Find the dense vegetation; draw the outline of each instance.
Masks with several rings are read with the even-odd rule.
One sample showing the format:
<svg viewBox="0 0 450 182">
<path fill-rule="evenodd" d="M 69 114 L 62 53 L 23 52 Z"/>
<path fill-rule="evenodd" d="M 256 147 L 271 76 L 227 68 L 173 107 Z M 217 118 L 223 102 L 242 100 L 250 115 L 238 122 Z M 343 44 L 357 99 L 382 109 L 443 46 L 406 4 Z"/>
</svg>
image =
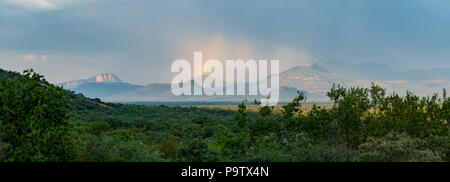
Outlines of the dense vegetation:
<svg viewBox="0 0 450 182">
<path fill-rule="evenodd" d="M 17 79 L 0 79 L 0 145 L 1 159 L 11 161 L 68 161 L 73 160 L 73 145 L 70 130 L 71 126 L 67 119 L 67 111 L 68 105 L 63 98 L 65 94 L 62 88 L 51 85 L 41 76 L 32 72 L 31 70 L 27 70 L 22 77 L 14 77 L 14 74 L 9 71 L 7 76 L 12 76 Z"/>
<path fill-rule="evenodd" d="M 434 95 L 421 98 L 409 92 L 404 96 L 393 94 L 387 95 L 385 90 L 375 85 L 370 88 L 344 88 L 338 85 L 332 87 L 328 95 L 333 104 L 333 108 L 324 108 L 316 106 L 307 111 L 300 106 L 306 99 L 302 92 L 291 102 L 283 106 L 281 112 L 277 112 L 271 107 L 261 105 L 257 112 L 248 110 L 245 101 L 240 104 L 237 111 L 230 111 L 218 109 L 204 109 L 192 107 L 147 106 L 109 103 L 104 103 L 97 99 L 89 99 L 79 94 L 63 90 L 48 83 L 40 76 L 28 71 L 21 75 L 0 70 L 0 156 L 3 161 L 186 161 L 446 161 L 450 161 L 450 139 L 449 135 L 450 99 L 444 89 L 442 95 Z"/>
</svg>

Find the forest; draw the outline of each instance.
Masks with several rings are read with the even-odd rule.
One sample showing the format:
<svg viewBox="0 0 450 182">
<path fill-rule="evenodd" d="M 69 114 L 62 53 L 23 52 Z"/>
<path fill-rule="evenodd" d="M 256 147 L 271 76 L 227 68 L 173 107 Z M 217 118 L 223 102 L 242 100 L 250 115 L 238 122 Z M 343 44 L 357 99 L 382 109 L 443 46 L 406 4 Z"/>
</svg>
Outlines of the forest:
<svg viewBox="0 0 450 182">
<path fill-rule="evenodd" d="M 370 88 L 345 88 L 339 85 L 333 85 L 327 95 L 333 105 L 328 108 L 315 105 L 307 110 L 301 106 L 307 99 L 301 92 L 289 103 L 283 105 L 280 111 L 256 101 L 242 101 L 237 110 L 213 109 L 193 107 L 167 106 L 149 106 L 103 102 L 99 99 L 91 99 L 51 84 L 42 76 L 31 70 L 26 70 L 22 74 L 0 70 L 0 160 L 6 162 L 41 162 L 45 161 L 58 162 L 66 161 L 79 162 L 318 162 L 450 162 L 450 100 L 445 89 L 440 93 L 424 97 L 419 97 L 410 92 L 404 94 L 387 93 L 385 89 L 373 84 Z M 258 105 L 257 111 L 247 109 L 248 105 Z"/>
</svg>

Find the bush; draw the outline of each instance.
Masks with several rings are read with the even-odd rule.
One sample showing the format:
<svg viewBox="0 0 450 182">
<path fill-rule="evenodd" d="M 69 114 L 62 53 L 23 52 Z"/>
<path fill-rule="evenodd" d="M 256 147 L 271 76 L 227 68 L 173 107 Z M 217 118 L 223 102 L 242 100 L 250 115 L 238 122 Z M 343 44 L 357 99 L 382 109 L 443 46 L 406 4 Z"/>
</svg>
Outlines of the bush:
<svg viewBox="0 0 450 182">
<path fill-rule="evenodd" d="M 423 141 L 421 147 L 422 149 L 436 151 L 443 155 L 443 157 L 446 162 L 450 162 L 450 136 L 434 136 L 421 140 Z"/>
<path fill-rule="evenodd" d="M 264 146 L 254 146 L 247 151 L 246 155 L 241 156 L 238 160 L 238 161 L 243 162 L 292 162 L 295 157 L 290 153 L 282 150 L 279 150 L 271 148 L 267 148 Z"/>
<path fill-rule="evenodd" d="M 353 151 L 349 150 L 347 150 L 345 145 L 331 146 L 324 144 L 317 144 L 301 150 L 297 153 L 295 161 L 306 162 L 344 162 L 348 161 L 348 160 L 353 153 Z"/>
<path fill-rule="evenodd" d="M 110 128 L 110 124 L 108 122 L 102 121 L 96 121 L 98 122 L 93 122 L 89 123 L 86 127 L 87 132 L 95 135 L 99 135 L 106 131 L 108 131 Z"/>
<path fill-rule="evenodd" d="M 438 152 L 427 149 L 422 148 L 423 141 L 411 137 L 405 134 L 399 134 L 391 133 L 386 136 L 382 138 L 369 138 L 367 142 L 359 146 L 358 153 L 353 159 L 355 161 L 384 162 L 412 162 L 416 161 L 425 162 L 430 162 L 443 161 L 444 155 Z"/>
<path fill-rule="evenodd" d="M 350 148 L 354 148 L 364 141 L 366 137 L 364 130 L 364 117 L 367 113 L 371 107 L 371 103 L 369 97 L 369 90 L 366 88 L 353 88 L 347 89 L 339 85 L 336 87 L 334 84 L 331 90 L 327 94 L 329 98 L 333 101 L 334 105 L 331 111 L 334 118 L 336 118 L 340 131 L 344 137 L 348 147 Z"/>
<path fill-rule="evenodd" d="M 215 151 L 209 149 L 207 141 L 201 138 L 190 138 L 182 141 L 178 149 L 176 154 L 176 158 L 180 161 L 187 162 L 213 162 L 219 160 Z"/>
<path fill-rule="evenodd" d="M 140 141 L 136 141 L 124 140 L 119 136 L 114 136 L 102 135 L 98 136 L 92 135 L 83 135 L 85 136 L 80 136 L 79 140 L 80 148 L 78 160 L 86 162 L 158 162 L 165 161 L 157 151 L 152 150 L 152 148 L 146 145 Z"/>
</svg>

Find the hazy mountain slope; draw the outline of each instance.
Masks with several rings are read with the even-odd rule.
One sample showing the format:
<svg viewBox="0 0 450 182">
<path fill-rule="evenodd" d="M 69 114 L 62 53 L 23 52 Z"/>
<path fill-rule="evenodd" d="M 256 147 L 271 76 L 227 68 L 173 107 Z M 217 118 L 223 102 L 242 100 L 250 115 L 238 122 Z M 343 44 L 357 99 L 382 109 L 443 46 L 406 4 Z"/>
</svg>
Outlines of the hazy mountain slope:
<svg viewBox="0 0 450 182">
<path fill-rule="evenodd" d="M 77 93 L 81 93 L 86 96 L 92 98 L 103 98 L 107 97 L 124 92 L 128 92 L 129 91 L 138 89 L 144 87 L 139 85 L 135 85 L 121 81 L 117 76 L 111 73 L 103 73 L 86 79 L 78 80 L 71 81 L 58 84 L 58 85 L 62 86 L 66 89 L 73 91 Z"/>
<path fill-rule="evenodd" d="M 266 98 L 262 95 L 250 96 L 248 95 L 244 96 L 240 96 L 236 95 L 232 96 L 225 95 L 221 96 L 217 95 L 209 96 L 205 95 L 197 96 L 186 96 L 188 95 L 177 96 L 173 95 L 171 89 L 171 85 L 167 83 L 157 83 L 148 85 L 142 88 L 118 94 L 105 98 L 106 101 L 127 102 L 186 102 L 221 102 L 225 101 L 230 102 L 237 102 L 241 101 L 245 99 L 252 101 L 255 99 Z M 285 87 L 280 87 L 280 101 L 288 101 L 292 99 L 297 95 L 299 90 L 295 88 Z M 248 93 L 248 85 L 246 90 Z M 194 84 L 192 82 L 192 89 Z"/>
<path fill-rule="evenodd" d="M 70 81 L 57 84 L 58 85 L 60 85 L 67 89 L 70 89 L 75 88 L 83 84 L 90 83 L 121 83 L 122 81 L 115 75 L 111 73 L 104 73 L 88 78 L 89 79 L 85 79 Z"/>
<path fill-rule="evenodd" d="M 357 80 L 409 80 L 414 81 L 437 80 L 450 79 L 450 68 L 428 69 L 417 69 L 402 71 L 396 71 L 386 65 L 377 63 L 368 63 L 354 64 L 350 63 L 340 60 L 329 60 L 325 61 L 321 60 L 314 64 L 313 66 L 319 66 L 331 72 L 350 78 Z"/>
<path fill-rule="evenodd" d="M 407 90 L 423 96 L 441 92 L 443 88 L 450 88 L 450 68 L 430 69 L 431 70 L 417 69 L 398 72 L 383 64 L 373 63 L 352 64 L 339 60 L 329 60 L 327 61 L 320 61 L 312 65 L 311 67 L 320 67 L 327 71 L 336 73 L 336 74 L 344 76 L 351 79 L 348 86 L 370 87 L 372 81 L 384 88 L 386 88 L 389 93 L 394 92 L 402 94 L 406 93 Z"/>
<path fill-rule="evenodd" d="M 349 78 L 363 80 L 386 80 L 397 79 L 400 74 L 396 72 L 389 67 L 383 64 L 373 63 L 352 64 L 344 61 L 338 60 L 328 60 L 326 61 L 319 61 L 315 64 L 329 71 Z"/>
<path fill-rule="evenodd" d="M 413 92 L 418 95 L 424 96 L 436 93 L 441 93 L 444 88 L 450 89 L 450 77 L 445 77 L 447 69 L 421 70 L 412 70 L 404 72 L 396 72 L 384 65 L 375 63 L 367 63 L 354 65 L 340 61 L 330 61 L 325 64 L 321 62 L 314 64 L 309 67 L 302 67 L 298 66 L 290 69 L 280 74 L 280 85 L 285 86 L 292 87 L 309 92 L 311 100 L 326 100 L 326 93 L 333 84 L 333 83 L 340 84 L 346 87 L 370 87 L 372 82 L 386 89 L 388 93 L 395 92 L 401 94 L 405 94 L 407 90 Z M 408 74 L 418 74 L 414 77 Z M 428 75 L 421 78 L 420 75 Z M 341 72 L 336 74 L 334 71 Z"/>
<path fill-rule="evenodd" d="M 326 95 L 330 88 L 334 84 L 339 84 L 345 87 L 357 86 L 364 87 L 370 87 L 371 83 L 373 82 L 387 89 L 388 94 L 394 92 L 403 94 L 407 91 L 411 91 L 418 95 L 424 96 L 442 92 L 443 88 L 450 88 L 450 76 L 446 77 L 450 72 L 450 70 L 444 68 L 431 70 L 412 70 L 401 72 L 397 72 L 385 65 L 376 63 L 352 64 L 337 60 L 321 61 L 308 67 L 297 66 L 290 69 L 279 74 L 280 84 L 280 102 L 288 101 L 295 97 L 298 91 L 302 91 L 306 93 L 309 101 L 329 101 Z M 173 96 L 170 83 L 156 83 L 145 86 L 134 85 L 123 82 L 113 74 L 101 74 L 90 78 L 62 83 L 61 85 L 69 86 L 71 90 L 92 98 L 101 98 L 106 101 L 123 102 L 214 102 L 230 101 L 233 102 L 245 99 L 250 100 L 258 99 L 264 97 L 260 95 L 254 96 L 216 96 Z M 192 88 L 200 86 L 192 81 Z M 246 83 L 247 93 L 249 83 Z"/>
<path fill-rule="evenodd" d="M 150 84 L 144 87 L 126 92 L 120 93 L 107 98 L 105 99 L 110 100 L 131 101 L 139 101 L 158 100 L 162 100 L 169 99 L 173 97 L 173 95 L 171 91 L 171 85 L 167 83 L 158 83 L 154 84 Z"/>
<path fill-rule="evenodd" d="M 82 84 L 75 88 L 71 89 L 69 89 L 78 93 L 82 93 L 86 96 L 92 98 L 103 98 L 111 96 L 120 93 L 138 89 L 143 87 L 143 86 L 126 83 L 122 82 L 118 83 L 105 83 L 99 82 L 101 83 L 86 83 Z"/>
<path fill-rule="evenodd" d="M 427 70 L 423 69 L 417 69 L 409 70 L 401 72 L 401 76 L 400 78 L 404 80 L 416 80 L 420 81 L 431 80 L 449 80 L 450 78 L 450 68 L 441 68 L 437 69 L 431 69 Z"/>
<path fill-rule="evenodd" d="M 304 90 L 310 93 L 323 93 L 323 95 L 330 89 L 330 85 L 334 83 L 339 84 L 346 86 L 350 85 L 351 80 L 337 74 L 326 71 L 325 69 L 316 65 L 312 65 L 315 67 L 305 67 L 297 66 L 290 69 L 284 72 L 280 73 L 279 77 L 280 77 L 280 86 L 292 87 L 296 88 L 300 90 Z"/>
</svg>

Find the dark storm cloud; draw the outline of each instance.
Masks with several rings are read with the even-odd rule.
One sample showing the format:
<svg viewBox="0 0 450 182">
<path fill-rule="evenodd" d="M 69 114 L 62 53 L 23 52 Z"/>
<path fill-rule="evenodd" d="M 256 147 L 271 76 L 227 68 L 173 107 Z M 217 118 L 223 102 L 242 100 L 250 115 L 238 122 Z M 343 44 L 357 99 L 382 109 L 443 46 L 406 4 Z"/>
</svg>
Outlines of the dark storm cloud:
<svg viewBox="0 0 450 182">
<path fill-rule="evenodd" d="M 288 65 L 305 64 L 304 58 L 294 59 L 306 54 L 309 63 L 320 59 L 341 59 L 353 62 L 377 62 L 387 64 L 397 69 L 420 68 L 450 67 L 450 2 L 442 0 L 424 0 L 420 1 L 400 0 L 396 1 L 384 0 L 371 1 L 357 0 L 342 1 L 330 0 L 288 0 L 282 1 L 270 0 L 247 0 L 209 1 L 205 0 L 165 1 L 132 0 L 128 1 L 112 0 L 84 0 L 80 1 L 64 0 L 0 0 L 0 49 L 1 55 L 0 66 L 12 69 L 21 69 L 26 66 L 12 65 L 28 54 L 40 54 L 48 57 L 49 61 L 44 63 L 35 62 L 33 65 L 55 82 L 78 78 L 75 73 L 80 70 L 91 70 L 82 75 L 95 74 L 99 72 L 115 72 L 124 79 L 142 84 L 146 83 L 171 80 L 167 77 L 172 60 L 179 58 L 191 59 L 191 51 L 204 48 L 210 39 L 219 33 L 227 44 L 245 41 L 252 50 L 251 54 L 259 57 L 276 55 L 275 47 L 282 47 L 292 54 L 292 59 L 285 60 L 284 64 Z M 72 64 L 72 76 L 60 76 L 59 67 Z M 89 60 L 89 64 L 73 64 L 82 60 Z M 229 49 L 223 49 L 223 54 L 228 54 Z M 236 47 L 236 45 L 223 45 L 222 47 Z"/>
</svg>

